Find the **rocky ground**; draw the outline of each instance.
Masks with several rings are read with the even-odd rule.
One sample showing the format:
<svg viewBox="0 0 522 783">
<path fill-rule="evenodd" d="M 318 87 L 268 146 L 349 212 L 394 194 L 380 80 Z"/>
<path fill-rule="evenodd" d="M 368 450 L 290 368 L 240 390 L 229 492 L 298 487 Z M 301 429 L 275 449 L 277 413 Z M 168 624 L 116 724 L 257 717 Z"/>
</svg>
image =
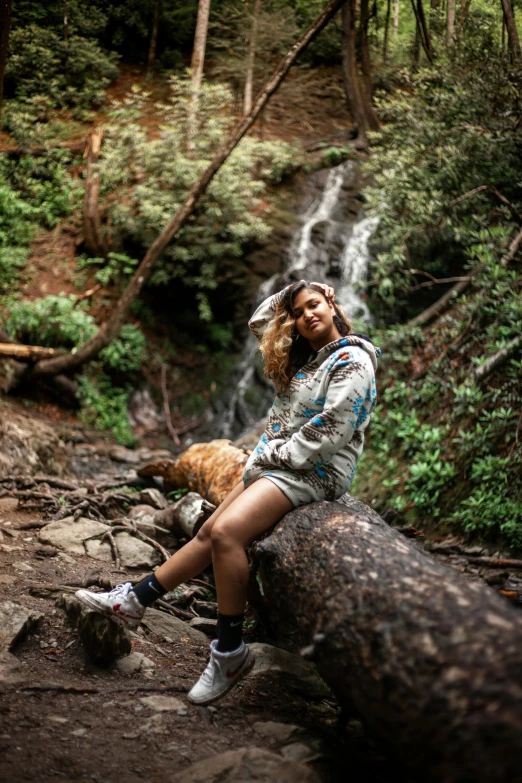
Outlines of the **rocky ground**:
<svg viewBox="0 0 522 783">
<path fill-rule="evenodd" d="M 345 781 L 348 769 L 351 780 L 388 780 L 391 762 L 374 746 L 357 721 L 346 718 L 310 666 L 298 656 L 255 641 L 255 628 L 247 631 L 258 656 L 255 671 L 223 700 L 207 708 L 191 706 L 185 695 L 205 667 L 215 614 L 211 577 L 203 575 L 202 584 L 185 585 L 173 610 L 192 618 L 191 624 L 168 612 L 150 608 L 138 633 L 121 632 L 114 624 L 89 611 L 83 626 L 73 594 L 79 586 L 105 586 L 140 578 L 159 557 L 158 550 L 124 531 L 116 536 L 127 536 L 127 563 L 116 569 L 108 543 L 93 539 L 84 544 L 82 537 L 96 533 L 102 521 L 67 515 L 71 495 L 43 481 L 23 484 L 12 479 L 22 472 L 35 476 L 51 467 L 64 483 L 136 481 L 135 464 L 150 456 L 150 451 L 130 452 L 99 442 L 81 443 L 81 433 L 56 440 L 56 429 L 11 410 L 0 426 L 0 545 L 0 779 L 7 781 L 125 781 L 166 779 L 180 781 Z M 162 493 L 134 487 L 133 501 L 161 502 Z M 58 499 L 58 507 L 46 504 L 45 495 Z"/>
<path fill-rule="evenodd" d="M 136 581 L 162 559 L 162 546 L 172 550 L 184 542 L 179 530 L 156 530 L 153 520 L 172 508 L 173 498 L 166 498 L 155 479 L 139 479 L 135 469 L 145 461 L 163 459 L 168 453 L 148 448 L 129 451 L 70 424 L 50 426 L 43 418 L 4 406 L 0 425 L 0 779 L 7 781 L 77 781 L 89 779 L 115 783 L 164 778 L 174 781 L 346 781 L 384 781 L 399 775 L 407 782 L 406 772 L 374 745 L 357 720 L 343 714 L 314 669 L 297 654 L 279 649 L 249 614 L 246 634 L 257 655 L 255 671 L 223 700 L 207 708 L 191 706 L 185 695 L 205 667 L 217 609 L 211 573 L 181 587 L 157 608 L 148 610 L 138 633 L 126 633 L 110 621 L 81 608 L 73 594 L 82 585 L 103 589 L 125 581 Z M 435 555 L 471 579 L 482 579 L 519 606 L 522 592 L 519 563 L 483 549 L 453 538 L 424 543 Z M 115 562 L 110 538 L 116 541 L 120 564 Z M 129 528 L 115 527 L 122 516 Z M 403 533 L 414 537 L 418 532 L 410 529 Z"/>
</svg>

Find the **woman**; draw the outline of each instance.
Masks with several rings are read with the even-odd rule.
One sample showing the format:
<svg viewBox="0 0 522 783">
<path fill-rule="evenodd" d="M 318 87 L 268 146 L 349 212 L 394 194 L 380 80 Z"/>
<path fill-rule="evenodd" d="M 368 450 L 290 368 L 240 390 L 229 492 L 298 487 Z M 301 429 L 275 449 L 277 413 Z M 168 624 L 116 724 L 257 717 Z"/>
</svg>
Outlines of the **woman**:
<svg viewBox="0 0 522 783">
<path fill-rule="evenodd" d="M 248 325 L 260 343 L 265 365 L 265 375 L 274 381 L 277 392 L 264 433 L 245 466 L 242 483 L 237 485 L 202 527 L 197 535 L 152 574 L 133 587 L 129 582 L 107 593 L 79 590 L 75 595 L 88 606 L 133 628 L 139 624 L 147 607 L 164 594 L 213 564 L 218 600 L 218 639 L 212 642 L 209 664 L 188 695 L 195 704 L 208 704 L 221 697 L 250 671 L 254 664 L 253 654 L 241 638 L 249 571 L 245 547 L 270 528 L 294 507 L 322 499 L 335 500 L 349 489 L 364 442 L 364 432 L 376 399 L 375 373 L 379 351 L 368 338 L 353 334 L 348 319 L 334 301 L 334 290 L 324 284 L 301 281 L 289 286 L 260 305 Z"/>
</svg>

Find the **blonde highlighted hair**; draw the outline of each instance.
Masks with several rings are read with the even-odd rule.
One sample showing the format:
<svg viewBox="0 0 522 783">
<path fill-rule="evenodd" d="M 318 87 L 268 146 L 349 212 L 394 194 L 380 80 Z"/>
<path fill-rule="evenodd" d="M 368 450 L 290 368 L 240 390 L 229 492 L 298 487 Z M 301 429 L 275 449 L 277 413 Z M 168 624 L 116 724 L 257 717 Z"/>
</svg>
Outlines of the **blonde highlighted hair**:
<svg viewBox="0 0 522 783">
<path fill-rule="evenodd" d="M 315 284 L 304 281 L 300 281 L 286 288 L 285 294 L 278 304 L 274 315 L 264 333 L 260 344 L 260 348 L 264 361 L 264 375 L 274 383 L 278 392 L 284 392 L 295 374 L 307 361 L 312 351 L 311 347 L 307 340 L 300 336 L 295 325 L 295 316 L 293 308 L 293 302 L 297 294 L 303 290 L 308 289 L 319 292 L 324 299 L 328 300 L 323 289 Z M 335 325 L 342 336 L 352 333 L 352 327 L 348 318 L 339 305 L 333 302 L 334 312 L 333 320 Z"/>
</svg>

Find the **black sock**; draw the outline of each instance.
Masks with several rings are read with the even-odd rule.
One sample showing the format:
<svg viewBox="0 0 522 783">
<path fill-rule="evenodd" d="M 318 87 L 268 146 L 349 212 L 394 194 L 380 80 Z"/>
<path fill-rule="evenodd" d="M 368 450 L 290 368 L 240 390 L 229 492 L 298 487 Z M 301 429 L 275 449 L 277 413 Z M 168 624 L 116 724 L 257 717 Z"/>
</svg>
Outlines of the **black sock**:
<svg viewBox="0 0 522 783">
<path fill-rule="evenodd" d="M 218 639 L 217 650 L 220 652 L 230 652 L 239 648 L 242 641 L 242 630 L 244 613 L 233 615 L 224 615 L 218 612 Z"/>
<path fill-rule="evenodd" d="M 156 600 L 166 594 L 167 590 L 163 587 L 156 577 L 154 573 L 152 573 L 132 588 L 132 590 L 136 595 L 140 603 L 145 607 L 152 605 Z"/>
</svg>

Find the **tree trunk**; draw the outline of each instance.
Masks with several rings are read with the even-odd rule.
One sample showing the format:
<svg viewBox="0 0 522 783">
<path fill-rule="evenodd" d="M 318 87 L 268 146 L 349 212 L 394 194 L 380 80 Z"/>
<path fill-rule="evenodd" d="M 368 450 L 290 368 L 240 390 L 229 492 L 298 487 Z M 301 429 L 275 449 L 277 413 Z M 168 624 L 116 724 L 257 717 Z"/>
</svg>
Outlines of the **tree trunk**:
<svg viewBox="0 0 522 783">
<path fill-rule="evenodd" d="M 449 47 L 453 47 L 455 40 L 455 20 L 456 0 L 447 0 L 446 32 L 446 40 Z"/>
<path fill-rule="evenodd" d="M 369 10 L 369 0 L 361 0 L 360 21 L 360 36 L 361 62 L 363 78 L 362 92 L 364 99 L 364 107 L 367 127 L 371 130 L 377 130 L 381 127 L 373 106 L 373 88 L 369 50 L 368 37 L 368 26 L 370 17 Z"/>
<path fill-rule="evenodd" d="M 230 154 L 253 124 L 271 97 L 280 85 L 294 62 L 343 5 L 346 0 L 330 0 L 321 14 L 317 17 L 309 28 L 297 41 L 278 66 L 260 93 L 250 113 L 239 122 L 229 138 L 218 151 L 209 165 L 192 187 L 183 204 L 165 228 L 152 244 L 116 305 L 110 317 L 97 333 L 74 353 L 37 363 L 29 372 L 31 378 L 73 371 L 94 358 L 118 334 L 130 306 L 135 300 L 151 273 L 155 263 L 164 249 L 184 224 L 212 180 Z"/>
<path fill-rule="evenodd" d="M 359 137 L 362 145 L 367 146 L 366 132 L 367 128 L 367 121 L 357 66 L 355 40 L 355 17 L 356 13 L 355 0 L 348 0 L 343 4 L 342 15 L 342 53 L 343 75 L 344 84 L 348 107 L 358 131 Z"/>
<path fill-rule="evenodd" d="M 261 5 L 261 0 L 255 0 L 250 37 L 244 95 L 244 105 L 243 114 L 246 115 L 251 111 L 253 94 L 254 67 L 256 48 L 258 21 Z"/>
<path fill-rule="evenodd" d="M 508 36 L 508 41 L 511 59 L 513 65 L 517 64 L 520 58 L 520 43 L 512 6 L 511 4 L 511 0 L 501 0 L 505 20 Z"/>
<path fill-rule="evenodd" d="M 460 11 L 459 15 L 458 36 L 459 42 L 462 40 L 463 36 L 464 29 L 471 4 L 471 0 L 461 0 Z"/>
<path fill-rule="evenodd" d="M 155 0 L 153 15 L 153 21 L 147 63 L 147 74 L 150 74 L 154 66 L 156 58 L 157 40 L 158 35 L 159 19 L 160 8 L 161 0 Z"/>
<path fill-rule="evenodd" d="M 102 231 L 99 210 L 100 176 L 96 166 L 101 145 L 102 135 L 101 131 L 94 131 L 89 139 L 87 151 L 87 162 L 86 179 L 83 210 L 83 222 L 85 243 L 89 251 L 96 257 L 106 257 L 108 250 Z"/>
<path fill-rule="evenodd" d="M 1 112 L 3 100 L 3 91 L 5 67 L 7 59 L 10 26 L 12 6 L 11 0 L 0 0 L 0 112 Z"/>
<path fill-rule="evenodd" d="M 414 772 L 415 779 L 452 783 L 507 783 L 520 777 L 522 754 L 520 735 L 522 723 L 522 624 L 518 612 L 484 585 L 470 582 L 453 570 L 441 565 L 388 525 L 369 507 L 346 494 L 339 502 L 310 504 L 289 513 L 277 526 L 274 533 L 255 547 L 264 594 L 276 616 L 293 620 L 310 646 L 302 652 L 315 660 L 321 674 L 347 712 L 360 718 L 379 742 L 401 758 Z"/>
<path fill-rule="evenodd" d="M 440 0 L 430 0 L 430 15 L 429 22 L 430 32 L 435 33 L 439 32 L 439 27 L 438 23 L 439 19 Z"/>
<path fill-rule="evenodd" d="M 210 4 L 211 0 L 199 0 L 196 29 L 191 64 L 192 92 L 191 106 L 189 112 L 189 149 L 194 150 L 194 138 L 197 132 L 197 119 L 199 96 L 202 81 L 210 8 Z"/>
<path fill-rule="evenodd" d="M 399 0 L 393 0 L 393 33 L 395 38 L 398 34 L 399 24 Z"/>
<path fill-rule="evenodd" d="M 503 57 L 507 56 L 506 55 L 506 26 L 505 15 L 503 12 L 502 21 L 501 44 L 501 52 Z"/>
<path fill-rule="evenodd" d="M 412 5 L 416 21 L 416 33 L 418 36 L 419 41 L 422 46 L 429 61 L 432 62 L 433 58 L 431 47 L 431 40 L 426 22 L 422 0 L 412 0 Z"/>
<path fill-rule="evenodd" d="M 384 36 L 383 49 L 383 59 L 386 64 L 388 61 L 389 31 L 391 12 L 391 0 L 387 0 L 387 4 L 385 22 Z"/>
</svg>

